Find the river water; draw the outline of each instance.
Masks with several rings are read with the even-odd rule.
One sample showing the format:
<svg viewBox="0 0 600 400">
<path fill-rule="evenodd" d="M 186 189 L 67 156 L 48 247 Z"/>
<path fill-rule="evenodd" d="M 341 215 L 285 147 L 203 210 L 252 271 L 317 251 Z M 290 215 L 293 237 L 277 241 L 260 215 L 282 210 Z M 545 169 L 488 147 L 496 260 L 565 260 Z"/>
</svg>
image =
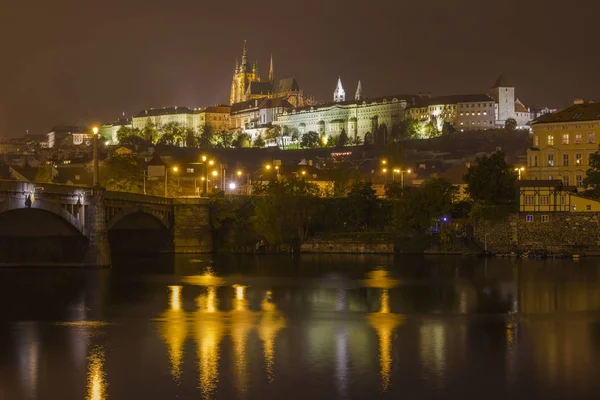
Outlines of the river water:
<svg viewBox="0 0 600 400">
<path fill-rule="evenodd" d="M 212 259 L 208 256 L 118 258 L 111 270 L 0 270 L 0 399 L 312 399 L 534 399 L 598 398 L 600 394 L 600 269 L 598 260 L 511 260 L 452 257 L 306 256 L 291 258 L 284 256 L 252 256 Z"/>
</svg>

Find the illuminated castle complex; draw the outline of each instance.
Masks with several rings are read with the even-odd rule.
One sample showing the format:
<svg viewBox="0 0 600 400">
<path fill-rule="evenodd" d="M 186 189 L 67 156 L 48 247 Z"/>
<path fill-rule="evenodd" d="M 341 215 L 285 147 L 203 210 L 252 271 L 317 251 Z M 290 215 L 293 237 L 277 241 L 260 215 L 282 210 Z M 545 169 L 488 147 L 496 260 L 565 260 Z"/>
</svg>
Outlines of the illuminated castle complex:
<svg viewBox="0 0 600 400">
<path fill-rule="evenodd" d="M 248 58 L 246 42 L 244 40 L 244 44 L 241 64 L 236 61 L 236 65 L 232 81 L 230 99 L 230 105 L 254 99 L 277 98 L 284 99 L 293 106 L 302 106 L 307 103 L 303 93 L 294 77 L 287 77 L 279 79 L 275 79 L 275 75 L 272 55 L 270 61 L 270 69 L 267 81 L 261 81 L 257 63 L 255 62 L 250 66 Z"/>
</svg>

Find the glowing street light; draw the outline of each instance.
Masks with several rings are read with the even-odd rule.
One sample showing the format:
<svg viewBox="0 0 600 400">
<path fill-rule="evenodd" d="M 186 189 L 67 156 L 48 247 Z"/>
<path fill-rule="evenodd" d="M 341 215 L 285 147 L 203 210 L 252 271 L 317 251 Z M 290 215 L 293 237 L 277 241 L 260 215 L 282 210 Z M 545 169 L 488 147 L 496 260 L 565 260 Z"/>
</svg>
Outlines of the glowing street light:
<svg viewBox="0 0 600 400">
<path fill-rule="evenodd" d="M 215 170 L 212 171 L 212 176 L 214 176 L 214 177 L 218 176 L 218 172 Z"/>
<path fill-rule="evenodd" d="M 99 173 L 98 150 L 98 134 L 99 130 L 97 126 L 92 127 L 93 137 L 93 156 L 94 164 L 93 179 L 93 183 L 94 187 L 99 185 Z"/>
<path fill-rule="evenodd" d="M 204 162 L 208 159 L 207 158 L 204 154 L 202 157 L 202 161 Z"/>
<path fill-rule="evenodd" d="M 231 190 L 235 190 L 236 188 L 236 184 L 233 182 L 232 181 L 229 185 L 229 189 Z"/>
<path fill-rule="evenodd" d="M 525 169 L 524 167 L 516 167 L 514 170 L 518 172 L 518 180 L 521 180 L 521 173 L 526 170 Z"/>
<path fill-rule="evenodd" d="M 404 173 L 412 174 L 412 170 L 411 169 L 403 170 L 399 168 L 395 168 L 393 171 L 393 182 L 395 179 L 395 175 L 396 173 L 400 173 L 401 175 L 401 182 L 402 194 L 403 196 L 404 188 Z"/>
<path fill-rule="evenodd" d="M 167 197 L 168 177 L 168 173 L 169 169 L 165 167 L 165 174 L 164 193 L 164 197 Z M 179 170 L 180 169 L 176 166 L 175 166 L 171 168 L 171 170 L 173 173 L 177 173 Z"/>
<path fill-rule="evenodd" d="M 269 164 L 268 164 L 264 167 L 268 170 L 272 169 L 271 168 L 271 165 Z"/>
<path fill-rule="evenodd" d="M 239 178 L 242 174 L 242 171 L 240 170 L 239 169 L 236 173 Z"/>
<path fill-rule="evenodd" d="M 210 166 L 213 166 L 214 164 L 214 160 L 210 160 L 209 163 Z"/>
</svg>

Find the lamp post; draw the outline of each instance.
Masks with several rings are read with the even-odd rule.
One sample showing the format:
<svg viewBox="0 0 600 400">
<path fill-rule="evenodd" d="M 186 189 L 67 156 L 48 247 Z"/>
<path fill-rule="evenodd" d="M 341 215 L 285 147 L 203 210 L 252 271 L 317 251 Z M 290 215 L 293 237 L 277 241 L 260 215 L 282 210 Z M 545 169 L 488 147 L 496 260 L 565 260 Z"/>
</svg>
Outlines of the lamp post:
<svg viewBox="0 0 600 400">
<path fill-rule="evenodd" d="M 98 150 L 98 127 L 94 127 L 92 128 L 93 136 L 93 161 L 94 165 L 93 176 L 93 186 L 95 187 L 99 185 L 99 173 Z"/>
<path fill-rule="evenodd" d="M 403 196 L 404 190 L 404 174 L 405 172 L 409 174 L 413 173 L 411 169 L 404 170 L 400 169 L 396 169 L 395 168 L 394 173 L 400 173 L 401 175 L 401 192 Z"/>
<path fill-rule="evenodd" d="M 165 181 L 164 185 L 165 189 L 164 193 L 164 197 L 169 197 L 167 196 L 168 180 L 168 169 L 165 164 Z M 172 170 L 174 173 L 178 172 L 178 166 L 177 168 L 176 166 L 172 168 Z"/>
<path fill-rule="evenodd" d="M 515 170 L 516 171 L 518 172 L 518 180 L 521 180 L 521 173 L 526 169 L 523 167 L 516 167 Z"/>
</svg>

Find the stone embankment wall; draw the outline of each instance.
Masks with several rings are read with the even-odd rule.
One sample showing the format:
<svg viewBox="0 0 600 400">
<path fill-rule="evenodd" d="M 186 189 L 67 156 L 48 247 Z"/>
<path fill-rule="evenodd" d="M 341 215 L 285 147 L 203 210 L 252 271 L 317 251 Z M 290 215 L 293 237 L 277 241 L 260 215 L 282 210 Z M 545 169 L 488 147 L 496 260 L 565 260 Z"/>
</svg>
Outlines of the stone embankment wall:
<svg viewBox="0 0 600 400">
<path fill-rule="evenodd" d="M 474 227 L 474 236 L 482 246 L 486 244 L 489 251 L 496 252 L 542 250 L 557 253 L 566 252 L 566 253 L 600 249 L 600 213 L 524 213 L 514 214 L 503 220 L 479 222 Z M 527 221 L 527 215 L 534 217 L 532 222 Z"/>
<path fill-rule="evenodd" d="M 367 243 L 363 241 L 339 240 L 309 240 L 301 245 L 300 252 L 307 253 L 346 253 L 369 254 L 389 254 L 394 253 L 394 243 Z"/>
</svg>

